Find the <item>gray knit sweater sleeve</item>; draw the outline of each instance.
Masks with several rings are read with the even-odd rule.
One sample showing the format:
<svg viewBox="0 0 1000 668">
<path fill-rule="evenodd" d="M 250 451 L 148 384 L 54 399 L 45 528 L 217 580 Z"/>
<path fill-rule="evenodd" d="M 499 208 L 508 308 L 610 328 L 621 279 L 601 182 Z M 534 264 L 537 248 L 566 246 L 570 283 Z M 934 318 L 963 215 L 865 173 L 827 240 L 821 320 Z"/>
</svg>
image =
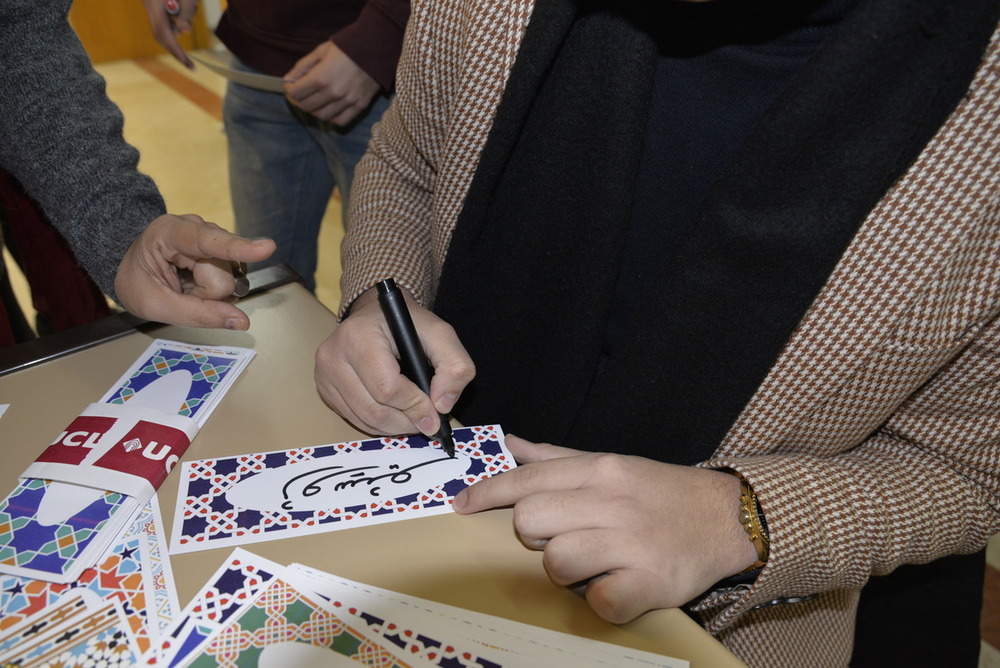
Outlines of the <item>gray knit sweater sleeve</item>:
<svg viewBox="0 0 1000 668">
<path fill-rule="evenodd" d="M 88 57 L 65 18 L 72 0 L 1 0 L 0 5 L 0 167 L 14 175 L 41 206 L 47 216 L 68 241 L 81 264 L 107 294 L 114 297 L 113 280 L 119 263 L 132 241 L 149 222 L 165 212 L 165 205 L 153 181 L 137 171 L 138 152 L 124 141 L 122 134 L 123 118 L 117 107 L 106 97 L 104 79 L 94 71 Z"/>
</svg>

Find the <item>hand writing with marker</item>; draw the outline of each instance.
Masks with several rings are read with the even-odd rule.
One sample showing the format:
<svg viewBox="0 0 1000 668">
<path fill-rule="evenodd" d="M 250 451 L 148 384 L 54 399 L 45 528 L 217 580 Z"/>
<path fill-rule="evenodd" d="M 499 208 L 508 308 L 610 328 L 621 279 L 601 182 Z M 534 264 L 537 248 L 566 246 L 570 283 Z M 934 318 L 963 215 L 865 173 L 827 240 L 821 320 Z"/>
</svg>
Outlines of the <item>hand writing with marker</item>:
<svg viewBox="0 0 1000 668">
<path fill-rule="evenodd" d="M 401 375 L 393 338 L 379 305 L 375 289 L 370 289 L 354 302 L 349 315 L 316 350 L 315 378 L 320 395 L 343 417 L 359 429 L 371 434 L 394 435 L 418 432 L 430 436 L 439 430 L 439 415 L 450 412 L 462 391 L 475 375 L 475 367 L 451 326 L 427 309 L 421 306 L 403 289 L 404 297 L 425 353 L 433 369 L 430 398 L 418 386 Z"/>
<path fill-rule="evenodd" d="M 454 509 L 463 515 L 513 505 L 515 529 L 527 547 L 544 551 L 543 563 L 552 581 L 565 586 L 585 585 L 586 599 L 599 616 L 616 623 L 628 621 L 649 610 L 683 605 L 721 580 L 756 562 L 757 554 L 738 520 L 740 480 L 720 471 L 673 465 L 633 456 L 583 452 L 508 436 L 505 442 L 521 467 L 475 484 L 455 496 Z M 474 374 L 474 366 L 451 326 L 407 297 L 414 324 L 435 371 L 431 392 L 434 402 L 400 376 L 392 342 L 372 289 L 355 301 L 349 315 L 317 350 L 316 381 L 321 394 L 344 417 L 369 433 L 405 433 L 416 425 L 431 425 L 435 411 L 448 412 Z"/>
</svg>

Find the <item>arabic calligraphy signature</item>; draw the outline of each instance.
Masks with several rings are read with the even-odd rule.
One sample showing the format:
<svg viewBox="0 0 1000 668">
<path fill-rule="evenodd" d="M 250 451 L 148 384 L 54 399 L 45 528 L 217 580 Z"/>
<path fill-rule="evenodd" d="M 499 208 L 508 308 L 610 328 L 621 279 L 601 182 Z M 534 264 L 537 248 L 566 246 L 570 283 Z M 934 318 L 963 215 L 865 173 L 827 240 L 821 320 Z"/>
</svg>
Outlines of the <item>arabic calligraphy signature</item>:
<svg viewBox="0 0 1000 668">
<path fill-rule="evenodd" d="M 333 491 L 339 491 L 356 487 L 360 485 L 369 485 L 369 495 L 376 497 L 380 496 L 383 484 L 375 484 L 381 481 L 396 484 L 405 484 L 411 480 L 415 469 L 441 462 L 450 462 L 452 458 L 446 457 L 415 464 L 403 469 L 397 464 L 389 464 L 389 472 L 378 475 L 366 475 L 366 472 L 383 470 L 380 466 L 364 466 L 349 468 L 337 465 L 316 469 L 290 478 L 282 487 L 282 495 L 285 500 L 281 505 L 282 509 L 288 511 L 294 510 L 294 499 L 296 483 L 305 483 L 297 493 L 297 497 L 306 498 L 319 494 L 324 488 L 324 484 L 333 479 Z"/>
</svg>

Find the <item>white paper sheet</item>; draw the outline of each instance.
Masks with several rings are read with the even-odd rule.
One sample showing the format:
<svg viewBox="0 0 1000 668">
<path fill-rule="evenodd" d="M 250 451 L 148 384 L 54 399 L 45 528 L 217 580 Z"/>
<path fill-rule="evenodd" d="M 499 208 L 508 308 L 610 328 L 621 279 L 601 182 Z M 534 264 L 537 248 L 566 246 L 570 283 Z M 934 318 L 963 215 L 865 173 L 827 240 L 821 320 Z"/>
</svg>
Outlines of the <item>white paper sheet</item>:
<svg viewBox="0 0 1000 668">
<path fill-rule="evenodd" d="M 284 80 L 280 77 L 246 72 L 233 69 L 228 62 L 213 55 L 204 55 L 192 52 L 188 54 L 194 60 L 227 79 L 246 86 L 260 90 L 271 92 L 284 92 Z"/>
</svg>

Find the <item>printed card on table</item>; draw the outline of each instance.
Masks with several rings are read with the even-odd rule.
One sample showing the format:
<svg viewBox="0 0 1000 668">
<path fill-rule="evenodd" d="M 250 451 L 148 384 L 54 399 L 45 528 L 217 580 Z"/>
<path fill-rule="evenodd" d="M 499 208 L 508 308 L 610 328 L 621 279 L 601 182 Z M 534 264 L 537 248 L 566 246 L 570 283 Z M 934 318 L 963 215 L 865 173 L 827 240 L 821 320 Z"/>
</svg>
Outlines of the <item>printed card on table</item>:
<svg viewBox="0 0 1000 668">
<path fill-rule="evenodd" d="M 310 593 L 336 614 L 369 636 L 380 638 L 383 643 L 393 646 L 412 661 L 441 668 L 501 668 L 505 665 L 500 654 L 492 643 L 465 641 L 454 628 L 448 629 L 436 624 L 432 615 L 413 614 L 413 609 L 394 600 L 379 600 L 371 596 L 364 585 L 343 580 L 329 574 L 297 564 L 288 567 L 289 578 L 298 583 L 300 588 Z M 534 668 L 527 663 L 518 668 Z"/>
<path fill-rule="evenodd" d="M 97 566 L 84 570 L 72 583 L 55 583 L 9 575 L 0 575 L 0 652 L 12 652 L 15 657 L 24 656 L 26 650 L 19 629 L 29 629 L 34 633 L 53 624 L 64 611 L 71 609 L 90 615 L 109 603 L 116 604 L 123 621 L 122 629 L 127 632 L 136 654 L 149 654 L 158 648 L 162 641 L 162 636 L 179 610 L 164 543 L 160 538 L 158 509 L 154 499 L 138 516 L 115 547 L 109 551 Z"/>
<path fill-rule="evenodd" d="M 117 404 L 130 404 L 145 389 L 157 381 L 168 376 L 178 379 L 180 392 L 162 393 L 152 399 L 153 407 L 193 419 L 201 425 L 205 423 L 213 410 L 255 354 L 253 350 L 235 347 L 216 347 L 181 343 L 176 341 L 156 340 L 123 375 L 121 380 L 104 395 L 100 403 Z"/>
<path fill-rule="evenodd" d="M 11 656 L 11 662 L 17 661 L 20 657 L 15 651 L 20 651 L 20 647 L 30 642 L 34 638 L 60 627 L 68 620 L 76 620 L 79 616 L 88 614 L 96 610 L 95 602 L 80 595 L 68 595 L 57 600 L 42 611 L 20 620 L 16 620 L 0 632 L 0 656 Z"/>
<path fill-rule="evenodd" d="M 225 626 L 218 630 L 182 665 L 194 668 L 234 668 L 251 664 L 260 668 L 284 668 L 291 666 L 339 665 L 353 662 L 373 668 L 411 668 L 418 665 L 403 657 L 396 646 L 376 636 L 369 636 L 354 628 L 283 576 L 277 576 L 265 585 Z"/>
<path fill-rule="evenodd" d="M 353 581 L 300 564 L 291 564 L 288 569 L 293 580 L 363 632 L 381 637 L 405 650 L 405 655 L 419 657 L 431 665 L 440 667 L 511 668 L 549 668 L 553 666 L 573 666 L 577 668 L 624 668 L 629 667 L 690 668 L 687 661 L 550 630 L 415 597 Z"/>
<path fill-rule="evenodd" d="M 190 432 L 196 433 L 255 354 L 245 348 L 216 348 L 156 339 L 106 394 L 65 429 L 47 449 L 39 443 L 39 460 L 33 465 L 85 471 L 87 475 L 122 475 L 117 464 L 130 458 L 140 463 L 161 482 L 181 453 L 172 452 L 155 438 L 144 439 L 133 435 L 138 427 L 150 423 L 115 417 L 114 410 L 151 411 L 191 425 Z M 23 476 L 14 490 L 0 502 L 0 572 L 63 583 L 71 582 L 85 569 L 97 563 L 144 505 L 145 500 L 111 489 L 54 480 L 31 474 Z M 115 464 L 103 464 L 112 458 Z"/>
<path fill-rule="evenodd" d="M 67 668 L 99 666 L 132 666 L 139 660 L 139 650 L 130 631 L 121 604 L 115 600 L 105 601 L 94 610 L 79 610 L 76 614 L 62 618 L 59 623 L 51 625 L 43 631 L 35 632 L 42 624 L 34 624 L 25 632 L 20 634 L 19 642 L 13 650 L 0 653 L 0 663 L 5 666 L 35 666 L 41 668 Z M 61 607 L 55 614 L 63 612 Z"/>
<path fill-rule="evenodd" d="M 386 668 L 407 668 L 413 666 L 449 665 L 427 662 L 403 643 L 393 642 L 344 620 L 334 606 L 316 596 L 305 575 L 237 547 L 227 560 L 194 597 L 166 635 L 160 654 L 163 666 L 236 666 L 349 665 L 354 662 Z M 415 640 L 410 645 L 416 649 L 421 642 Z M 490 668 L 488 663 L 477 668 Z"/>
<path fill-rule="evenodd" d="M 167 544 L 157 499 L 155 495 L 151 501 L 135 520 L 127 535 L 144 535 L 148 549 L 144 554 L 143 570 L 146 575 L 146 596 L 147 604 L 150 608 L 146 615 L 146 621 L 152 630 L 151 636 L 156 645 L 181 610 L 168 553 Z"/>
<path fill-rule="evenodd" d="M 225 627 L 239 612 L 247 602 L 253 599 L 283 569 L 281 565 L 237 548 L 183 609 L 162 637 L 158 653 L 160 665 L 172 668 L 181 664 L 198 649 L 217 631 Z"/>
<path fill-rule="evenodd" d="M 455 428 L 456 455 L 453 459 L 423 437 L 369 439 L 338 444 L 185 462 L 182 468 L 178 501 L 171 539 L 171 553 L 182 553 L 439 514 L 449 512 L 455 494 L 474 483 L 517 466 L 505 445 L 499 425 Z"/>
</svg>

